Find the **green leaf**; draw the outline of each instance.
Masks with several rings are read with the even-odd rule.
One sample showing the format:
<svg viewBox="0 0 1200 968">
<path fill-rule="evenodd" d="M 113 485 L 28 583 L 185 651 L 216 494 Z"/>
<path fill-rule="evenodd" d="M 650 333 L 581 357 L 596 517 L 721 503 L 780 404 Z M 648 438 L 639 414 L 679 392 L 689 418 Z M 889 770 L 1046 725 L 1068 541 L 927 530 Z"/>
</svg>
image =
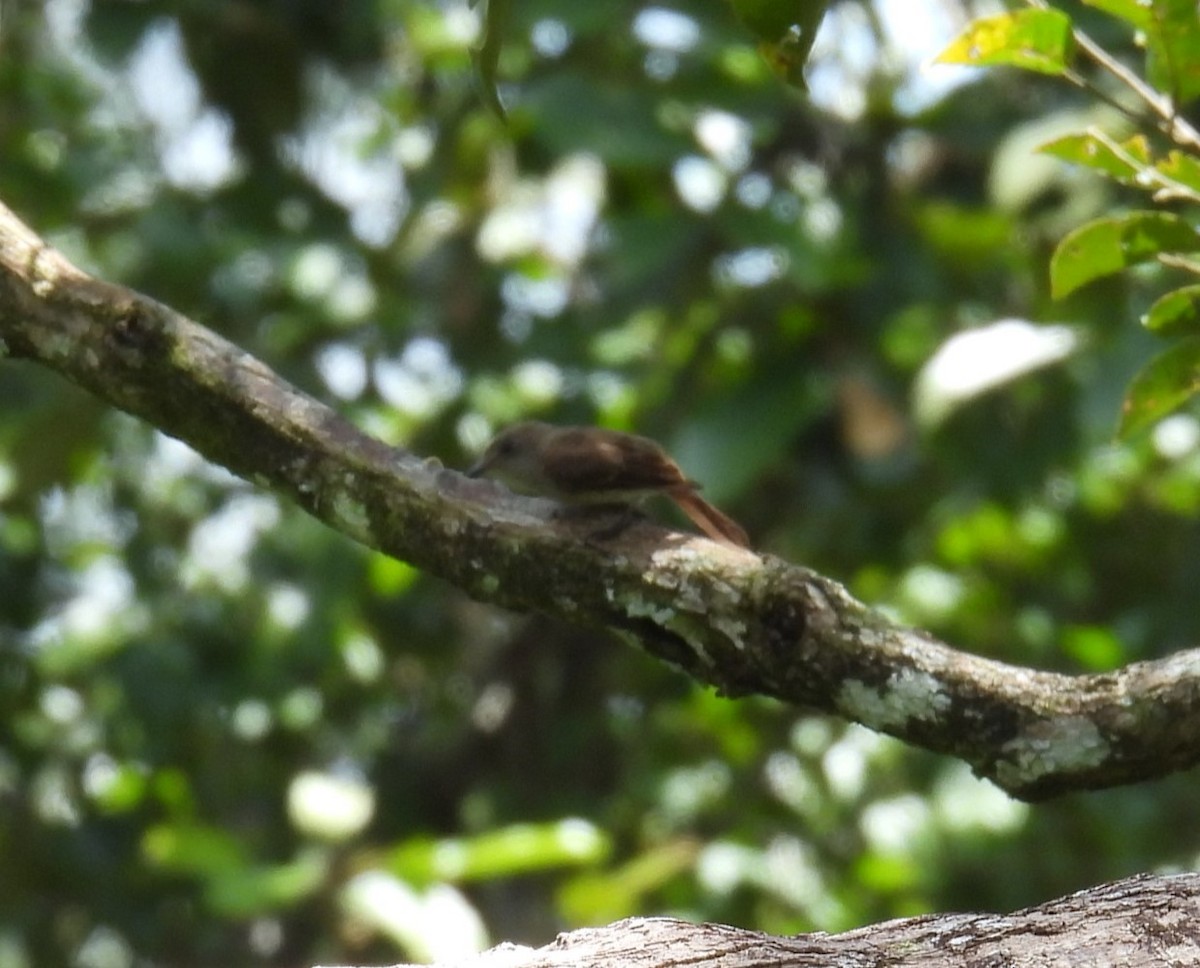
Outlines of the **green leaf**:
<svg viewBox="0 0 1200 968">
<path fill-rule="evenodd" d="M 1157 300 L 1143 317 L 1142 322 L 1145 327 L 1158 335 L 1173 336 L 1188 333 L 1200 333 L 1200 284 L 1180 288 L 1168 293 Z"/>
<path fill-rule="evenodd" d="M 1150 165 L 1150 153 L 1147 139 L 1141 134 L 1119 143 L 1098 130 L 1068 135 L 1042 145 L 1039 150 L 1044 153 L 1100 172 L 1124 184 L 1139 184 L 1139 174 Z"/>
<path fill-rule="evenodd" d="M 1056 9 L 1041 10 L 1023 10 L 975 20 L 936 58 L 935 62 L 983 66 L 1008 65 L 1047 74 L 1062 74 L 1075 52 L 1071 18 Z"/>
<path fill-rule="evenodd" d="M 1057 247 L 1050 264 L 1051 290 L 1053 298 L 1062 298 L 1087 283 L 1151 259 L 1164 252 L 1192 251 L 1200 247 L 1200 242 L 1194 229 L 1177 215 L 1140 211 L 1117 217 L 1094 220 L 1068 234 Z"/>
<path fill-rule="evenodd" d="M 572 921 L 603 922 L 631 915 L 644 907 L 647 894 L 660 890 L 674 878 L 695 866 L 698 850 L 696 842 L 689 838 L 675 838 L 646 849 L 615 869 L 582 873 L 568 882 L 560 892 L 559 899 L 562 909 Z"/>
<path fill-rule="evenodd" d="M 1040 146 L 1040 151 L 1069 162 L 1091 168 L 1121 183 L 1168 194 L 1174 197 L 1195 198 L 1200 196 L 1200 159 L 1175 149 L 1154 164 L 1148 140 L 1142 135 L 1136 135 L 1123 141 L 1117 141 L 1101 131 L 1090 130 L 1061 137 Z"/>
<path fill-rule="evenodd" d="M 1200 21 L 1195 0 L 1154 0 L 1151 4 L 1151 23 L 1146 29 L 1147 65 L 1147 77 L 1154 86 L 1172 96 L 1177 106 L 1200 96 Z"/>
<path fill-rule="evenodd" d="M 114 814 L 127 812 L 142 803 L 149 785 L 145 772 L 137 766 L 129 763 L 123 763 L 116 766 L 92 794 L 94 800 L 101 809 Z"/>
<path fill-rule="evenodd" d="M 1106 626 L 1070 626 L 1064 630 L 1062 638 L 1063 651 L 1091 671 L 1108 671 L 1120 666 L 1125 657 L 1125 649 L 1120 639 Z"/>
<path fill-rule="evenodd" d="M 1184 340 L 1156 357 L 1134 377 L 1124 402 L 1118 433 L 1122 437 L 1127 437 L 1148 427 L 1179 407 L 1200 391 L 1200 335 Z"/>
<path fill-rule="evenodd" d="M 1173 150 L 1156 165 L 1157 170 L 1166 178 L 1200 194 L 1200 160 L 1191 155 L 1178 150 Z"/>
<path fill-rule="evenodd" d="M 779 0 L 729 0 L 735 12 L 759 40 L 760 51 L 774 70 L 790 84 L 804 88 L 803 68 L 828 5 L 828 0 L 792 0 L 786 3 Z"/>
<path fill-rule="evenodd" d="M 1153 22 L 1151 11 L 1147 5 L 1137 0 L 1084 0 L 1085 4 L 1108 13 L 1125 21 L 1137 29 L 1143 30 L 1151 26 Z"/>
<path fill-rule="evenodd" d="M 218 914 L 234 917 L 248 917 L 267 912 L 290 908 L 315 894 L 328 877 L 329 862 L 322 852 L 312 849 L 301 852 L 294 860 L 282 864 L 257 866 L 224 870 L 209 880 L 206 886 L 205 896 L 208 903 Z"/>
<path fill-rule="evenodd" d="M 611 850 L 610 840 L 603 832 L 585 820 L 569 819 L 539 824 L 517 824 L 469 837 L 436 840 L 416 839 L 406 841 L 391 852 L 387 866 L 391 872 L 411 883 L 454 882 L 489 880 L 542 870 L 595 863 L 604 859 Z"/>
<path fill-rule="evenodd" d="M 142 840 L 142 852 L 151 865 L 175 873 L 202 874 L 215 874 L 242 867 L 245 861 L 241 845 L 231 832 L 213 826 L 187 821 L 176 823 L 162 823 L 148 828 Z"/>
</svg>

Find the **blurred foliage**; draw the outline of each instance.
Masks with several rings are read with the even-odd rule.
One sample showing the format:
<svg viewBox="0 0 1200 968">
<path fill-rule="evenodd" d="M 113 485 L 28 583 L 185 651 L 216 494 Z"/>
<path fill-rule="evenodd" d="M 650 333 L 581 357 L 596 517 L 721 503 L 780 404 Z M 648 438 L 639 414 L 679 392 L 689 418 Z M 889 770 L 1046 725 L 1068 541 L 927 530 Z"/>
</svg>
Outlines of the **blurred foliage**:
<svg viewBox="0 0 1200 968">
<path fill-rule="evenodd" d="M 1154 134 L 1143 151 L 1118 83 L 1093 63 L 1075 63 L 1091 91 L 1031 72 L 918 69 L 978 12 L 965 2 L 832 4 L 807 59 L 807 95 L 781 84 L 742 3 L 529 0 L 512 6 L 492 74 L 508 123 L 479 94 L 480 11 L 450 0 L 49 0 L 0 6 L 0 197 L 84 267 L 152 294 L 218 330 L 383 438 L 460 466 L 499 424 L 527 415 L 637 429 L 661 438 L 764 548 L 843 579 L 859 596 L 966 649 L 1044 668 L 1092 672 L 1194 645 L 1198 637 L 1200 429 L 1194 405 L 1115 442 L 1122 397 L 1159 338 L 1136 322 L 1145 312 L 1194 347 L 1182 266 L 1140 256 L 1054 300 L 1047 268 L 1057 242 L 1088 221 L 1129 219 L 1147 170 L 1196 190 L 1196 156 Z M 0 384 L 0 964 L 372 963 L 454 955 L 500 939 L 546 942 L 557 929 L 639 913 L 675 913 L 783 932 L 838 929 L 929 910 L 1010 909 L 1129 872 L 1197 863 L 1194 777 L 1024 807 L 947 761 L 844 724 L 764 701 L 720 699 L 609 637 L 482 607 L 404 565 L 372 554 L 33 366 L 4 362 Z M 1188 95 L 1192 76 L 1162 73 L 1196 51 L 1150 25 L 1123 23 L 1147 5 L 1111 2 L 1063 9 L 1113 54 Z M 1187 200 L 1168 213 L 1192 224 Z"/>
<path fill-rule="evenodd" d="M 1076 53 L 1083 50 L 1150 111 L 1149 126 L 1157 125 L 1168 144 L 1179 144 L 1156 159 L 1150 142 L 1144 133 L 1120 140 L 1099 129 L 1069 134 L 1041 146 L 1043 151 L 1149 193 L 1157 203 L 1194 210 L 1200 202 L 1200 133 L 1178 114 L 1178 106 L 1200 96 L 1200 17 L 1194 4 L 1177 0 L 1088 0 L 1133 28 L 1146 52 L 1144 68 L 1152 88 L 1076 30 L 1070 18 L 1059 10 L 1037 7 L 976 20 L 938 57 L 940 62 L 980 65 L 1008 65 L 1067 77 L 1081 86 L 1091 86 L 1075 69 Z M 1059 299 L 1093 281 L 1151 260 L 1200 276 L 1200 236 L 1190 222 L 1171 212 L 1137 211 L 1093 219 L 1068 234 L 1057 246 L 1050 264 L 1051 293 Z M 1200 393 L 1200 318 L 1196 306 L 1198 287 L 1184 284 L 1160 297 L 1142 317 L 1147 329 L 1165 336 L 1186 336 L 1147 364 L 1132 382 L 1122 409 L 1121 431 L 1124 436 L 1143 431 Z M 1095 87 L 1097 95 L 1128 111 L 1126 107 Z"/>
</svg>

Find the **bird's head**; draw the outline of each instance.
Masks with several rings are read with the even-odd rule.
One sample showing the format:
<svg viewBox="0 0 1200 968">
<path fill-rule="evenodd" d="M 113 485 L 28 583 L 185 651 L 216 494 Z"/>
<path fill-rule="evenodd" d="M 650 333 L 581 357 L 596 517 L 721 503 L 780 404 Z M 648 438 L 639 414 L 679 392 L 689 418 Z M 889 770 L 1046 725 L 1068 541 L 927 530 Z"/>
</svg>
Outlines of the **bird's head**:
<svg viewBox="0 0 1200 968">
<path fill-rule="evenodd" d="M 545 490 L 545 477 L 542 447 L 554 429 L 551 425 L 534 421 L 515 424 L 505 429 L 492 440 L 479 458 L 466 472 L 469 477 L 489 477 L 501 481 L 515 490 L 537 493 Z"/>
</svg>

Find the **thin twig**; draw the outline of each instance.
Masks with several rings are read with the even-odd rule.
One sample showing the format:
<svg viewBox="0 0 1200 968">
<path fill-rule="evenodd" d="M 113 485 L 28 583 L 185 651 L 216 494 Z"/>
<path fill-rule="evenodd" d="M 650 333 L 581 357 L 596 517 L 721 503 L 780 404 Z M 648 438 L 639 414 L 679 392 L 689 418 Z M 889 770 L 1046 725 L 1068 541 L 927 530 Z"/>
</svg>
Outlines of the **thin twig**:
<svg viewBox="0 0 1200 968">
<path fill-rule="evenodd" d="M 1194 259 L 1175 254 L 1165 253 L 1159 253 L 1157 257 L 1157 261 L 1166 266 L 1182 270 L 1190 273 L 1194 275 L 1200 275 L 1200 264 Z"/>
<path fill-rule="evenodd" d="M 1095 62 L 1129 87 L 1161 119 L 1164 132 L 1177 143 L 1200 151 L 1200 132 L 1177 113 L 1170 98 L 1163 96 L 1084 33 L 1076 28 L 1074 35 L 1078 46 Z"/>
<path fill-rule="evenodd" d="M 1134 72 L 1110 54 L 1081 29 L 1073 27 L 1072 31 L 1076 44 L 1091 60 L 1130 89 L 1160 120 L 1160 129 L 1179 145 L 1200 151 L 1200 132 L 1177 113 L 1171 99 L 1161 94 Z M 1025 0 L 1029 6 L 1039 9 L 1051 9 L 1046 0 Z"/>
</svg>

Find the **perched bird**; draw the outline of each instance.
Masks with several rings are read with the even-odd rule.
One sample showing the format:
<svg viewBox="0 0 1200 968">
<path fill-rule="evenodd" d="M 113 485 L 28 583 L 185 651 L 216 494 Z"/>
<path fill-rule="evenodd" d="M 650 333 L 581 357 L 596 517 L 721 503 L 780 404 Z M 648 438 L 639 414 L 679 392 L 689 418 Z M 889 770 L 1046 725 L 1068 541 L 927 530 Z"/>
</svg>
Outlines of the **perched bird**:
<svg viewBox="0 0 1200 968">
<path fill-rule="evenodd" d="M 656 442 L 644 437 L 601 428 L 561 426 L 532 421 L 515 424 L 498 434 L 467 473 L 471 477 L 490 476 L 523 493 L 548 497 L 570 506 L 601 505 L 633 505 L 652 495 L 666 495 L 707 535 L 720 543 L 749 549 L 748 534 L 736 522 L 698 495 L 699 484 L 688 479 L 677 465 Z"/>
</svg>

